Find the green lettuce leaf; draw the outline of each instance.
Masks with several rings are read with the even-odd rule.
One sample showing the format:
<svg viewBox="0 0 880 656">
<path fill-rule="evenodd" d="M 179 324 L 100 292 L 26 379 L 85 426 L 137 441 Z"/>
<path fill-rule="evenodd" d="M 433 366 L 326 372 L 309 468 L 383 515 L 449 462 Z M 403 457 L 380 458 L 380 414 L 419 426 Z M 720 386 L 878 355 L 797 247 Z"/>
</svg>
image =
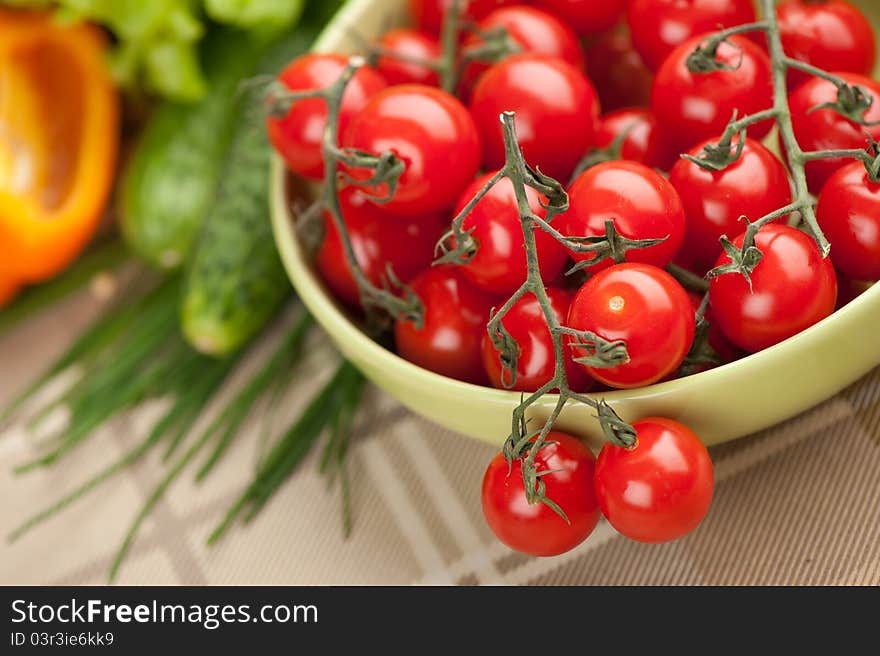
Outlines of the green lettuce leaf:
<svg viewBox="0 0 880 656">
<path fill-rule="evenodd" d="M 208 16 L 217 21 L 237 26 L 248 30 L 273 32 L 283 30 L 297 21 L 301 15 L 305 4 L 304 0 L 204 0 L 205 9 Z"/>
<path fill-rule="evenodd" d="M 116 42 L 110 56 L 112 72 L 120 85 L 165 97 L 180 102 L 193 102 L 199 100 L 207 89 L 198 55 L 198 43 L 204 35 L 208 18 L 263 35 L 290 28 L 299 18 L 304 4 L 303 0 L 0 0 L 1 5 L 33 8 L 56 7 L 59 21 L 87 20 L 103 26 L 115 36 Z"/>
</svg>

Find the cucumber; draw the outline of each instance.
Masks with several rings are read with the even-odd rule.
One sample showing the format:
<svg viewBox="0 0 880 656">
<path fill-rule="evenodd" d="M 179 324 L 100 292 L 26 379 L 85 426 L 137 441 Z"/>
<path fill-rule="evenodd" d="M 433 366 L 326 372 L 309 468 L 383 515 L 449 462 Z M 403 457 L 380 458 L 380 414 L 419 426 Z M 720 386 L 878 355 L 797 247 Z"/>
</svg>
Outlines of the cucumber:
<svg viewBox="0 0 880 656">
<path fill-rule="evenodd" d="M 265 109 L 262 89 L 253 89 L 247 93 L 224 165 L 216 197 L 202 225 L 189 260 L 181 304 L 181 321 L 184 334 L 193 347 L 206 354 L 224 356 L 237 350 L 264 327 L 290 292 L 291 288 L 273 241 L 269 212 L 269 168 L 271 151 L 263 122 Z M 318 31 L 318 23 L 314 19 L 303 23 L 289 36 L 273 46 L 260 64 L 260 73 L 276 73 L 291 59 L 307 50 Z"/>
<path fill-rule="evenodd" d="M 215 196 L 223 160 L 230 143 L 242 101 L 238 90 L 242 81 L 253 74 L 265 50 L 243 32 L 231 29 L 216 28 L 209 33 L 201 53 L 209 86 L 208 95 L 196 104 L 164 102 L 153 113 L 131 157 L 122 183 L 120 212 L 122 232 L 130 247 L 152 265 L 165 269 L 175 269 L 182 263 Z"/>
</svg>

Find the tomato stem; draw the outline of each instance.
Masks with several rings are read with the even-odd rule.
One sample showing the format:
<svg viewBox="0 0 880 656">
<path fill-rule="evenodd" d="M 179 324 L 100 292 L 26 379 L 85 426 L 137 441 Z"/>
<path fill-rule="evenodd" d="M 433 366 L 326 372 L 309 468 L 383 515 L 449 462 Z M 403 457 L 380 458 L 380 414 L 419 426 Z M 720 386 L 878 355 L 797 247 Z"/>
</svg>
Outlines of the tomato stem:
<svg viewBox="0 0 880 656">
<path fill-rule="evenodd" d="M 423 58 L 393 51 L 378 44 L 371 44 L 360 35 L 354 34 L 371 66 L 375 66 L 379 59 L 383 57 L 428 68 L 439 75 L 441 89 L 454 94 L 467 64 L 473 62 L 495 63 L 507 56 L 521 51 L 520 45 L 510 37 L 508 30 L 501 26 L 483 32 L 468 21 L 463 11 L 467 0 L 452 0 L 445 14 L 442 27 L 439 58 Z M 466 48 L 462 46 L 462 35 L 465 31 L 480 37 L 481 42 Z"/>
<path fill-rule="evenodd" d="M 514 113 L 506 112 L 501 115 L 505 148 L 505 166 L 489 182 L 477 198 L 483 195 L 503 177 L 510 180 L 515 195 L 521 223 L 527 266 L 527 277 L 523 284 L 491 318 L 487 327 L 490 335 L 501 336 L 505 335 L 502 320 L 518 300 L 527 294 L 533 294 L 541 308 L 553 341 L 555 359 L 553 379 L 523 400 L 513 412 L 511 433 L 505 444 L 504 452 L 510 460 L 522 458 L 521 467 L 530 503 L 543 502 L 553 508 L 554 504 L 544 497 L 535 465 L 536 456 L 568 401 L 579 401 L 595 409 L 603 431 L 609 439 L 622 446 L 631 446 L 635 440 L 635 432 L 603 401 L 577 394 L 570 387 L 566 370 L 566 340 L 587 352 L 583 360 L 591 366 L 602 367 L 616 366 L 629 361 L 625 343 L 621 341 L 609 342 L 596 335 L 567 328 L 560 323 L 553 308 L 541 274 L 535 237 L 536 227 L 557 234 L 551 226 L 554 216 L 568 208 L 568 196 L 558 182 L 541 174 L 527 165 L 517 139 Z M 552 390 L 558 390 L 558 398 L 553 410 L 539 431 L 532 433 L 527 431 L 526 413 L 532 405 Z M 527 186 L 548 196 L 546 220 L 539 219 L 532 211 L 527 193 Z M 515 358 L 502 351 L 502 361 L 515 366 Z M 460 231 L 465 214 L 456 217 L 455 229 Z M 493 339 L 496 348 L 509 340 Z"/>
<path fill-rule="evenodd" d="M 706 279 L 683 268 L 671 262 L 665 269 L 671 275 L 685 288 L 700 293 L 706 293 L 709 288 L 709 284 Z"/>
<path fill-rule="evenodd" d="M 351 58 L 340 76 L 334 83 L 323 89 L 298 92 L 289 92 L 274 86 L 269 88 L 268 101 L 270 112 L 285 114 L 293 103 L 303 99 L 321 98 L 327 106 L 327 120 L 322 142 L 322 153 L 324 161 L 324 182 L 320 195 L 315 204 L 303 213 L 301 218 L 313 217 L 323 211 L 328 212 L 337 230 L 347 262 L 360 293 L 361 304 L 367 314 L 368 326 L 378 332 L 387 327 L 389 318 L 405 318 L 421 328 L 423 320 L 423 308 L 420 300 L 409 287 L 401 283 L 389 266 L 384 286 L 380 288 L 373 284 L 359 264 L 348 230 L 345 224 L 339 199 L 340 183 L 369 187 L 387 185 L 387 194 L 381 198 L 370 197 L 374 202 L 381 203 L 390 199 L 395 193 L 398 181 L 405 170 L 405 163 L 391 151 L 375 154 L 344 148 L 339 145 L 339 123 L 343 93 L 356 73 L 367 61 L 362 57 L 356 56 Z M 340 169 L 345 167 L 372 170 L 371 178 L 364 180 L 356 180 Z"/>
<path fill-rule="evenodd" d="M 594 148 L 581 159 L 570 179 L 569 186 L 585 171 L 603 162 L 612 161 L 623 159 L 622 150 L 627 139 L 638 124 L 638 119 L 634 118 L 631 123 L 624 128 L 614 139 L 611 144 L 604 148 Z"/>
<path fill-rule="evenodd" d="M 822 159 L 849 158 L 863 162 L 873 181 L 880 176 L 880 157 L 875 143 L 871 139 L 866 149 L 829 150 L 804 152 L 795 136 L 789 103 L 787 81 L 789 69 L 793 69 L 831 82 L 839 89 L 837 102 L 818 106 L 812 110 L 831 109 L 862 125 L 867 125 L 863 115 L 875 100 L 860 87 L 850 85 L 841 77 L 787 56 L 783 48 L 774 0 L 761 0 L 764 13 L 763 22 L 720 31 L 708 37 L 695 53 L 706 52 L 732 34 L 761 28 L 766 34 L 772 66 L 773 95 L 774 99 L 772 108 L 738 119 L 734 116 L 718 144 L 707 147 L 699 157 L 682 156 L 705 169 L 721 171 L 738 159 L 742 151 L 741 142 L 734 153 L 730 150 L 734 134 L 740 134 L 740 142 L 744 140 L 750 125 L 769 119 L 775 119 L 794 182 L 794 200 L 788 205 L 751 222 L 747 220 L 746 237 L 739 251 L 723 236 L 722 245 L 730 258 L 730 263 L 714 269 L 707 274 L 709 279 L 729 273 L 739 273 L 749 280 L 749 274 L 759 264 L 762 254 L 755 244 L 755 236 L 763 226 L 787 214 L 799 213 L 799 222 L 805 222 L 824 258 L 829 255 L 831 246 L 821 229 L 816 218 L 814 199 L 809 190 L 805 167 L 808 162 Z"/>
<path fill-rule="evenodd" d="M 441 86 L 446 92 L 454 93 L 458 80 L 458 52 L 461 33 L 461 19 L 464 0 L 453 0 L 449 5 L 444 18 L 441 37 L 441 56 L 439 68 Z"/>
</svg>

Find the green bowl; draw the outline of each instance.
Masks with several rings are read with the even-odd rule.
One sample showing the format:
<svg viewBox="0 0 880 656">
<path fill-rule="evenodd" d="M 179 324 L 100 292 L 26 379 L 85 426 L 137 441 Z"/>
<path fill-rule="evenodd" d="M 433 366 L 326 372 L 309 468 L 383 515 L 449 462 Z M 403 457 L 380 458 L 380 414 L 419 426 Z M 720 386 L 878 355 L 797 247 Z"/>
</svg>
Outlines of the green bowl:
<svg viewBox="0 0 880 656">
<path fill-rule="evenodd" d="M 600 394 L 625 420 L 634 421 L 641 417 L 657 415 L 678 420 L 691 427 L 709 445 L 728 441 L 774 425 L 825 400 L 866 374 L 880 362 L 880 285 L 875 285 L 854 301 L 820 323 L 778 345 L 738 361 L 687 378 L 637 389 Z M 520 394 L 463 383 L 426 370 L 404 360 L 367 337 L 326 290 L 298 240 L 287 190 L 288 179 L 283 161 L 276 157 L 272 164 L 271 208 L 275 239 L 290 278 L 300 298 L 339 348 L 370 380 L 412 410 L 447 428 L 490 443 L 501 444 L 510 431 L 511 413 L 520 401 Z M 351 53 L 355 48 L 353 33 L 372 39 L 389 26 L 389 17 L 402 16 L 405 0 L 350 0 L 322 35 L 315 47 L 317 51 Z M 570 403 L 559 418 L 556 427 L 599 443 L 602 438 L 589 407 Z M 547 418 L 557 399 L 550 394 L 532 408 L 534 418 Z M 880 9 L 870 0 L 863 0 L 863 6 L 875 5 L 871 13 L 880 19 Z"/>
</svg>

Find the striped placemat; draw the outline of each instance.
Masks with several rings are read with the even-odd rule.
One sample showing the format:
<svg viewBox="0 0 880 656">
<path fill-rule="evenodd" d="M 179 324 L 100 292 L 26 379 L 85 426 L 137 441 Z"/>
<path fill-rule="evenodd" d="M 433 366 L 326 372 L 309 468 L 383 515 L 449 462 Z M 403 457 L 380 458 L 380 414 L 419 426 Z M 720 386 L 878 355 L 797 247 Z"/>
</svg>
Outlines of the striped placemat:
<svg viewBox="0 0 880 656">
<path fill-rule="evenodd" d="M 479 504 L 479 483 L 493 449 L 453 434 L 414 416 L 381 392 L 370 390 L 358 421 L 351 462 L 355 527 L 351 538 L 343 540 L 338 496 L 328 493 L 313 460 L 306 462 L 250 527 L 233 529 L 216 547 L 205 547 L 205 538 L 254 471 L 258 424 L 242 438 L 210 478 L 199 487 L 187 476 L 171 489 L 146 524 L 118 578 L 124 584 L 676 584 L 880 584 L 880 369 L 832 400 L 776 428 L 714 449 L 717 483 L 713 507 L 705 523 L 690 537 L 672 544 L 646 547 L 621 538 L 604 522 L 583 546 L 556 559 L 535 559 L 515 554 L 494 540 L 482 520 Z M 0 584 L 96 584 L 105 582 L 109 562 L 132 517 L 161 475 L 157 460 L 144 461 L 14 545 L 0 545 Z M 120 419 L 56 468 L 14 478 L 9 469 L 33 448 L 25 433 L 16 426 L 0 439 L 0 530 L 6 531 L 117 456 L 138 437 L 142 414 Z M 55 309 L 0 340 L 0 401 L 7 399 L 61 350 L 95 311 L 95 301 L 84 296 Z M 291 418 L 330 371 L 333 352 L 320 335 L 286 402 L 284 414 Z"/>
</svg>

